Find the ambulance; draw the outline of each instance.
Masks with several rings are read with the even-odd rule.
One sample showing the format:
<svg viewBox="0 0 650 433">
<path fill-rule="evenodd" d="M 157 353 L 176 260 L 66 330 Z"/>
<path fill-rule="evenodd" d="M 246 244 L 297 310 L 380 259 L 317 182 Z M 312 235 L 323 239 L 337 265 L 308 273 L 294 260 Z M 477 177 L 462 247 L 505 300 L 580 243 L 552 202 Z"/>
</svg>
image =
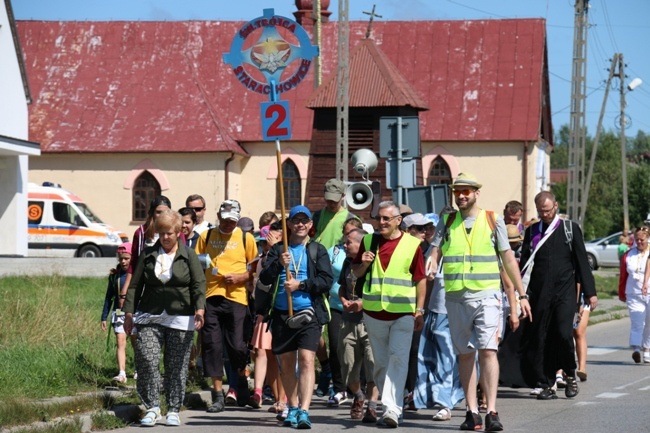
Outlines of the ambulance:
<svg viewBox="0 0 650 433">
<path fill-rule="evenodd" d="M 32 183 L 28 184 L 28 255 L 34 257 L 111 257 L 115 256 L 119 245 L 128 241 L 127 235 L 104 223 L 95 215 L 81 198 L 62 188 L 59 184 L 44 182 L 42 186 Z"/>
</svg>

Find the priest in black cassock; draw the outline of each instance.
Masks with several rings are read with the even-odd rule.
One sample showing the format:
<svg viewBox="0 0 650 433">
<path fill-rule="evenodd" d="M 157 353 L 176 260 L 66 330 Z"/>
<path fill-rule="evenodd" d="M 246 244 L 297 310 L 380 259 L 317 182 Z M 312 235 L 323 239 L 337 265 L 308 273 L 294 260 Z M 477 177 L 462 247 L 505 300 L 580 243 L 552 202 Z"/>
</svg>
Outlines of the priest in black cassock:
<svg viewBox="0 0 650 433">
<path fill-rule="evenodd" d="M 577 283 L 581 283 L 585 303 L 590 305 L 592 311 L 596 308 L 597 302 L 594 279 L 588 261 L 581 230 L 577 223 L 559 218 L 557 214 L 558 206 L 554 194 L 543 190 L 534 198 L 540 221 L 529 226 L 525 232 L 520 263 L 524 284 L 528 281 L 527 292 L 532 310 L 533 321 L 522 326 L 515 334 L 507 337 L 499 354 L 503 384 L 542 388 L 537 397 L 540 401 L 554 399 L 558 396 L 553 388 L 557 370 L 562 369 L 567 375 L 566 398 L 575 397 L 579 391 L 575 375 L 576 367 L 573 333 L 573 320 L 578 307 Z"/>
</svg>

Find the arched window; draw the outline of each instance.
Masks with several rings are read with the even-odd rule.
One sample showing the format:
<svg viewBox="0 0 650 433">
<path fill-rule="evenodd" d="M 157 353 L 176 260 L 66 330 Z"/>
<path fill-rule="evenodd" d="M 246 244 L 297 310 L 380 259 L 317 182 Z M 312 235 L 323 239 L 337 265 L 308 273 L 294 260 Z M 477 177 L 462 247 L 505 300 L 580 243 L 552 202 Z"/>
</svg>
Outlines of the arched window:
<svg viewBox="0 0 650 433">
<path fill-rule="evenodd" d="M 132 220 L 135 222 L 144 222 L 146 219 L 149 205 L 153 199 L 161 194 L 161 190 L 160 185 L 151 173 L 145 170 L 138 177 L 135 181 L 132 191 Z"/>
<path fill-rule="evenodd" d="M 286 159 L 282 164 L 282 173 L 284 192 L 284 197 L 286 210 L 290 209 L 294 206 L 301 204 L 301 180 L 299 171 L 294 162 L 290 159 Z M 276 184 L 276 209 L 281 210 L 280 189 L 280 179 L 278 176 Z"/>
<path fill-rule="evenodd" d="M 428 178 L 429 185 L 436 185 L 443 184 L 451 186 L 452 182 L 452 178 L 451 171 L 448 165 L 444 159 L 440 155 L 432 162 Z M 453 203 L 452 196 L 451 188 L 448 188 L 448 202 L 449 204 Z"/>
</svg>

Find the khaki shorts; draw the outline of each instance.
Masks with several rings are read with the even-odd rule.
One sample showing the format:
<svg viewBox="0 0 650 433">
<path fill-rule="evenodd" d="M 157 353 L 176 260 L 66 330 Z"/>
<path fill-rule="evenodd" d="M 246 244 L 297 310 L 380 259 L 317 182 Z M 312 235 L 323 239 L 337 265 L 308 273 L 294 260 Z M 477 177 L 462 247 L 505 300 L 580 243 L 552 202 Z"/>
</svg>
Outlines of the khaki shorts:
<svg viewBox="0 0 650 433">
<path fill-rule="evenodd" d="M 502 324 L 502 314 L 501 295 L 497 294 L 487 298 L 470 301 L 457 302 L 447 299 L 446 305 L 452 342 L 456 354 L 468 354 L 480 349 L 498 350 L 500 331 Z"/>
</svg>

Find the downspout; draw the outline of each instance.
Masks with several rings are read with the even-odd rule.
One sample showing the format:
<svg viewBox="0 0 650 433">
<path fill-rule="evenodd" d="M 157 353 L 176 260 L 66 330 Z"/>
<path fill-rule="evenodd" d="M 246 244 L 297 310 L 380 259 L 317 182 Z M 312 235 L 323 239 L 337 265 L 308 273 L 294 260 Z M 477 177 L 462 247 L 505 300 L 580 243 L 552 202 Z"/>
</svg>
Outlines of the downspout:
<svg viewBox="0 0 650 433">
<path fill-rule="evenodd" d="M 231 156 L 225 160 L 224 167 L 224 200 L 228 200 L 229 186 L 229 164 L 234 160 L 235 156 L 234 152 L 231 152 Z"/>
<path fill-rule="evenodd" d="M 524 204 L 523 208 L 523 220 L 524 222 L 528 221 L 528 218 L 526 210 L 528 205 L 528 181 L 527 183 L 528 175 L 528 160 L 529 142 L 525 140 L 524 144 L 523 163 L 523 180 L 522 203 Z"/>
</svg>

